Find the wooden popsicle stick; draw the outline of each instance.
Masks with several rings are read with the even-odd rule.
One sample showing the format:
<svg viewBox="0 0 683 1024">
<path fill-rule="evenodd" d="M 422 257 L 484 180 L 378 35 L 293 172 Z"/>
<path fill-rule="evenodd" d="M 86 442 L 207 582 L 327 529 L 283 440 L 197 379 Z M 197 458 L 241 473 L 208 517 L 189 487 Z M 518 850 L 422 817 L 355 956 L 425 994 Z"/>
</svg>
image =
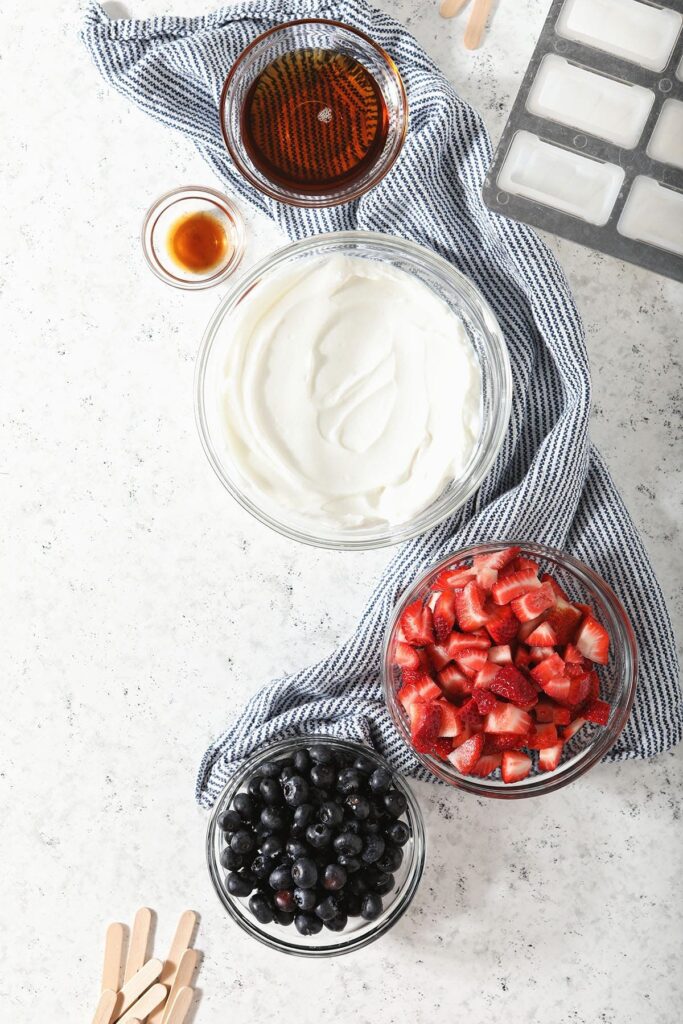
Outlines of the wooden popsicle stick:
<svg viewBox="0 0 683 1024">
<path fill-rule="evenodd" d="M 93 1024 L 110 1024 L 115 1006 L 117 993 L 112 989 L 106 989 L 101 992 L 100 996 L 93 1020 Z"/>
<path fill-rule="evenodd" d="M 442 0 L 439 13 L 444 18 L 451 18 L 459 14 L 469 1 L 470 0 Z"/>
<path fill-rule="evenodd" d="M 199 951 L 190 948 L 185 950 L 182 956 L 173 980 L 171 988 L 164 1010 L 161 1024 L 168 1024 L 170 1017 L 170 1012 L 176 998 L 180 990 L 190 986 L 196 969 L 199 957 Z"/>
<path fill-rule="evenodd" d="M 147 990 L 132 1006 L 125 1014 L 118 1019 L 118 1024 L 131 1024 L 135 1020 L 144 1020 L 154 1010 L 165 1001 L 167 993 L 167 989 L 164 985 L 157 983 Z"/>
<path fill-rule="evenodd" d="M 168 1024 L 182 1024 L 185 1020 L 193 999 L 194 991 L 191 987 L 184 986 L 179 989 L 171 1005 L 170 1013 L 166 1019 Z"/>
<path fill-rule="evenodd" d="M 197 914 L 191 910 L 187 910 L 180 917 L 167 959 L 160 977 L 160 982 L 167 985 L 172 985 L 183 954 L 190 944 L 197 921 Z M 150 1017 L 148 1024 L 161 1024 L 163 1016 L 163 1011 L 159 1010 Z"/>
<path fill-rule="evenodd" d="M 118 994 L 116 1008 L 116 1019 L 125 1013 L 132 1005 L 160 976 L 163 968 L 163 962 L 157 959 L 149 959 L 135 975 L 126 982 Z"/>
<path fill-rule="evenodd" d="M 152 923 L 152 911 L 144 906 L 137 911 L 131 933 L 124 974 L 124 983 L 129 981 L 140 969 L 144 964 L 147 958 L 147 953 Z"/>
<path fill-rule="evenodd" d="M 471 50 L 478 48 L 482 41 L 484 32 L 492 3 L 492 0 L 475 0 L 466 28 L 464 38 L 464 43 L 465 47 Z"/>
<path fill-rule="evenodd" d="M 121 982 L 121 972 L 124 958 L 125 926 L 120 923 L 111 923 L 106 931 L 105 950 L 102 978 L 101 990 L 110 989 L 118 992 Z"/>
</svg>

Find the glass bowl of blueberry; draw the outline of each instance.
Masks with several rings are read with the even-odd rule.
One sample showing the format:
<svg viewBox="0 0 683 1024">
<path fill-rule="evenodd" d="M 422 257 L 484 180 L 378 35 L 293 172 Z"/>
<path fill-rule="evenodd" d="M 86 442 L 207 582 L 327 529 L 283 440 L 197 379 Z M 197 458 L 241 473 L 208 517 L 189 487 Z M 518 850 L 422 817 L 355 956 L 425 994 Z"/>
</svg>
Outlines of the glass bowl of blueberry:
<svg viewBox="0 0 683 1024">
<path fill-rule="evenodd" d="M 207 860 L 212 883 L 227 912 L 246 932 L 272 948 L 295 955 L 325 957 L 355 951 L 380 937 L 398 921 L 413 899 L 422 875 L 425 856 L 425 835 L 421 811 L 408 785 L 377 752 L 360 743 L 320 735 L 282 740 L 253 755 L 227 785 L 214 807 L 207 831 Z"/>
</svg>

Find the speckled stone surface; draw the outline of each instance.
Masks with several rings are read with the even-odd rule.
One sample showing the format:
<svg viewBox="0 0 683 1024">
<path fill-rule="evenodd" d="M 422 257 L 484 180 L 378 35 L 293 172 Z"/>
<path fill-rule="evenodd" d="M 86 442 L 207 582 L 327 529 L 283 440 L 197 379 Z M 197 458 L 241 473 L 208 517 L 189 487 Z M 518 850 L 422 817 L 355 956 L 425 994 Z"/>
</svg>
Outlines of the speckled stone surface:
<svg viewBox="0 0 683 1024">
<path fill-rule="evenodd" d="M 155 195 L 182 182 L 217 183 L 186 144 L 105 89 L 75 38 L 80 14 L 71 3 L 11 0 L 3 6 L 0 189 L 2 342 L 0 346 L 2 625 L 0 636 L 4 712 L 1 743 L 0 1016 L 11 1023 L 88 1020 L 96 1001 L 105 924 L 130 919 L 141 903 L 160 911 L 157 950 L 163 956 L 178 912 L 191 905 L 202 915 L 198 945 L 205 951 L 196 1021 L 395 1024 L 462 1018 L 473 1024 L 679 1024 L 683 1005 L 683 819 L 683 754 L 680 750 L 651 762 L 598 768 L 571 788 L 541 800 L 504 805 L 421 785 L 429 843 L 427 871 L 412 910 L 388 936 L 359 955 L 313 964 L 265 951 L 228 922 L 211 890 L 204 863 L 205 816 L 192 801 L 195 772 L 204 747 L 259 683 L 327 653 L 350 629 L 388 552 L 348 555 L 299 548 L 259 527 L 223 493 L 200 450 L 192 410 L 193 363 L 199 339 L 221 292 L 185 294 L 166 288 L 144 268 L 138 241 L 141 216 Z M 586 321 L 594 381 L 593 432 L 641 529 L 681 633 L 681 323 L 683 288 L 570 243 L 548 239 L 565 267 Z M 463 19 L 444 24 L 429 0 L 381 0 L 403 19 L 468 100 L 480 108 L 497 139 L 544 18 L 544 0 L 501 0 L 483 50 L 471 55 L 462 48 Z M 249 262 L 278 244 L 278 233 L 267 222 L 249 217 Z M 200 13 L 198 0 L 137 0 L 134 13 Z"/>
</svg>

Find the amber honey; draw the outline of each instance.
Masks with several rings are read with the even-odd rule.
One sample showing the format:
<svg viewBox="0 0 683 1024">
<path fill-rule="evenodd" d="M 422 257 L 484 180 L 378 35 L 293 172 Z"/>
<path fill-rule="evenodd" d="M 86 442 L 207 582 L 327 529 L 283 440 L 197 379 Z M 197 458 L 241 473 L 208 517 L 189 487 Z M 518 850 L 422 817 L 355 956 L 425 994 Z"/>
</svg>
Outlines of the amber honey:
<svg viewBox="0 0 683 1024">
<path fill-rule="evenodd" d="M 252 161 L 262 174 L 282 187 L 319 193 L 334 190 L 366 173 L 382 154 L 389 130 L 388 110 L 378 83 L 365 67 L 347 54 L 320 48 L 305 48 L 282 55 L 269 64 L 253 82 L 246 96 L 241 113 L 241 132 L 244 145 Z"/>
<path fill-rule="evenodd" d="M 205 273 L 223 264 L 229 256 L 230 245 L 226 228 L 219 217 L 207 211 L 196 211 L 182 216 L 170 227 L 167 242 L 169 252 L 175 263 L 184 270 L 194 273 Z"/>
</svg>

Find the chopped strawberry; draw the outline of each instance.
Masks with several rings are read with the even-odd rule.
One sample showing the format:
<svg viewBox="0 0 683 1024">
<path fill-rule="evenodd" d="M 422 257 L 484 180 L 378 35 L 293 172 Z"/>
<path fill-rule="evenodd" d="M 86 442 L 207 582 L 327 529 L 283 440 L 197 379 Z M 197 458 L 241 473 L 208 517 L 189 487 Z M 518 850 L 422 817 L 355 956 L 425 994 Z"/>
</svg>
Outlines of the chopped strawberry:
<svg viewBox="0 0 683 1024">
<path fill-rule="evenodd" d="M 460 708 L 456 709 L 463 725 L 470 726 L 473 730 L 478 729 L 484 725 L 483 720 L 478 708 L 477 702 L 473 698 L 469 698 Z"/>
<path fill-rule="evenodd" d="M 432 748 L 428 752 L 437 757 L 446 760 L 453 748 L 452 741 L 449 737 L 445 737 L 441 738 L 437 738 L 432 745 Z"/>
<path fill-rule="evenodd" d="M 420 752 L 430 752 L 439 735 L 442 713 L 438 701 L 416 701 L 409 707 L 409 714 L 411 737 L 411 741 L 415 749 Z"/>
<path fill-rule="evenodd" d="M 475 689 L 472 695 L 472 699 L 475 703 L 480 714 L 487 715 L 496 705 L 496 699 L 492 693 L 484 689 Z"/>
<path fill-rule="evenodd" d="M 437 685 L 427 673 L 422 673 L 421 677 L 414 682 L 414 684 L 421 700 L 426 701 L 432 701 L 438 699 L 441 695 L 440 689 Z"/>
<path fill-rule="evenodd" d="M 473 561 L 473 566 L 476 571 L 485 566 L 497 570 L 501 570 L 515 559 L 520 551 L 520 547 L 510 547 L 488 554 L 482 554 L 474 556 Z"/>
<path fill-rule="evenodd" d="M 439 645 L 435 644 L 427 648 L 429 660 L 434 670 L 438 672 L 445 668 L 453 659 L 452 655 L 449 650 L 448 644 Z"/>
<path fill-rule="evenodd" d="M 415 670 L 419 671 L 422 668 L 419 654 L 413 647 L 406 643 L 399 642 L 395 645 L 393 659 L 393 663 L 403 669 Z"/>
<path fill-rule="evenodd" d="M 484 608 L 484 593 L 476 582 L 470 581 L 461 592 L 456 595 L 456 603 L 457 617 L 460 629 L 464 631 L 472 632 L 485 625 L 488 616 Z"/>
<path fill-rule="evenodd" d="M 519 669 L 526 669 L 530 665 L 531 659 L 530 653 L 527 648 L 520 644 L 515 653 L 513 661 L 515 666 Z"/>
<path fill-rule="evenodd" d="M 537 693 L 535 689 L 515 666 L 502 666 L 496 676 L 489 685 L 489 689 L 494 693 L 519 706 L 537 702 Z"/>
<path fill-rule="evenodd" d="M 485 731 L 489 733 L 514 733 L 528 735 L 532 730 L 533 724 L 530 715 L 525 711 L 511 704 L 498 703 L 494 709 L 487 715 L 485 723 Z"/>
<path fill-rule="evenodd" d="M 468 774 L 478 777 L 487 777 L 500 767 L 502 762 L 502 755 L 499 753 L 485 753 L 478 759 L 478 761 Z"/>
<path fill-rule="evenodd" d="M 530 670 L 530 673 L 535 680 L 542 685 L 555 677 L 563 674 L 564 670 L 564 661 L 555 653 L 541 662 Z"/>
<path fill-rule="evenodd" d="M 554 652 L 554 647 L 545 647 L 531 646 L 528 651 L 530 663 L 537 663 L 551 657 Z"/>
<path fill-rule="evenodd" d="M 477 573 L 477 582 L 481 588 L 486 593 L 490 593 L 493 586 L 497 581 L 498 577 L 497 570 L 487 567 L 482 567 Z"/>
<path fill-rule="evenodd" d="M 556 579 L 549 574 L 543 573 L 540 578 L 542 583 L 548 583 L 551 587 L 556 597 L 562 599 L 565 603 L 570 603 L 567 595 Z"/>
<path fill-rule="evenodd" d="M 486 623 L 486 629 L 495 644 L 507 644 L 516 637 L 519 626 L 518 620 L 509 606 L 493 606 L 493 609 Z"/>
<path fill-rule="evenodd" d="M 442 644 L 446 641 L 454 627 L 456 612 L 455 593 L 451 590 L 444 590 L 438 597 L 433 610 L 433 624 L 435 637 L 438 644 Z"/>
<path fill-rule="evenodd" d="M 563 656 L 565 662 L 569 664 L 583 664 L 583 657 L 581 653 L 575 645 L 571 643 L 567 643 L 564 649 Z"/>
<path fill-rule="evenodd" d="M 554 607 L 547 612 L 545 619 L 552 627 L 556 635 L 558 644 L 566 644 L 572 640 L 582 617 L 581 613 L 577 608 L 562 597 L 556 596 Z"/>
<path fill-rule="evenodd" d="M 555 604 L 555 598 L 551 587 L 547 584 L 543 584 L 536 589 L 512 601 L 511 608 L 520 622 L 527 622 L 536 618 Z"/>
<path fill-rule="evenodd" d="M 575 735 L 586 723 L 586 718 L 580 717 L 574 720 L 571 724 L 563 728 L 563 735 L 565 743 Z"/>
<path fill-rule="evenodd" d="M 476 690 L 487 689 L 499 673 L 501 666 L 495 664 L 487 660 L 476 676 L 474 685 Z"/>
<path fill-rule="evenodd" d="M 464 725 L 462 733 L 452 739 L 452 749 L 454 750 L 463 744 L 475 734 L 475 730 L 468 725 Z"/>
<path fill-rule="evenodd" d="M 527 736 L 513 733 L 498 733 L 496 734 L 486 734 L 484 750 L 485 754 L 490 753 L 501 752 L 507 750 L 522 750 L 526 745 Z"/>
<path fill-rule="evenodd" d="M 459 735 L 464 731 L 465 727 L 455 707 L 446 701 L 439 702 L 441 716 L 440 721 L 440 726 L 438 732 L 438 737 L 455 737 Z"/>
<path fill-rule="evenodd" d="M 448 755 L 448 759 L 460 773 L 468 775 L 477 763 L 482 753 L 484 744 L 484 738 L 483 734 L 476 734 L 462 744 Z"/>
<path fill-rule="evenodd" d="M 462 566 L 442 570 L 432 585 L 434 590 L 442 590 L 448 588 L 457 590 L 463 588 L 476 574 L 475 570 L 470 566 Z"/>
<path fill-rule="evenodd" d="M 572 705 L 573 684 L 572 680 L 565 676 L 561 675 L 549 680 L 541 683 L 544 692 L 555 701 L 564 705 Z"/>
<path fill-rule="evenodd" d="M 503 753 L 502 758 L 502 774 L 503 780 L 507 783 L 519 782 L 530 774 L 532 764 L 530 756 L 521 752 L 508 750 Z"/>
<path fill-rule="evenodd" d="M 537 724 L 567 725 L 571 720 L 571 713 L 568 708 L 557 706 L 554 702 L 543 700 L 539 700 L 534 711 Z"/>
<path fill-rule="evenodd" d="M 593 699 L 583 711 L 582 714 L 586 721 L 594 723 L 603 726 L 607 725 L 609 718 L 611 707 L 608 702 L 598 699 Z"/>
<path fill-rule="evenodd" d="M 466 648 L 456 654 L 456 661 L 458 666 L 464 674 L 471 678 L 475 678 L 487 662 L 487 655 L 486 651 L 475 648 Z"/>
<path fill-rule="evenodd" d="M 560 741 L 553 745 L 543 749 L 539 753 L 539 768 L 543 771 L 552 771 L 556 769 L 561 759 L 564 743 Z"/>
<path fill-rule="evenodd" d="M 512 664 L 512 657 L 510 645 L 502 645 L 500 646 L 492 646 L 488 652 L 488 660 L 497 665 Z"/>
<path fill-rule="evenodd" d="M 537 724 L 532 734 L 527 739 L 526 745 L 528 749 L 541 750 L 554 745 L 558 740 L 557 727 L 553 724 Z"/>
<path fill-rule="evenodd" d="M 492 589 L 492 597 L 494 602 L 499 605 L 505 605 L 531 591 L 541 587 L 540 582 L 532 569 L 522 570 L 499 579 Z"/>
<path fill-rule="evenodd" d="M 528 622 L 519 624 L 518 627 L 518 634 L 517 639 L 521 642 L 526 642 L 528 638 L 540 624 L 546 620 L 546 614 L 542 614 Z"/>
<path fill-rule="evenodd" d="M 491 644 L 490 638 L 483 634 L 466 634 L 454 632 L 449 638 L 446 646 L 448 651 L 449 660 L 457 660 L 458 656 L 462 651 L 475 649 L 487 651 Z"/>
<path fill-rule="evenodd" d="M 407 683 L 397 692 L 397 698 L 408 713 L 412 704 L 421 699 L 416 686 L 412 683 Z"/>
<path fill-rule="evenodd" d="M 589 696 L 593 699 L 599 698 L 600 688 L 600 682 L 598 674 L 596 671 L 591 671 L 589 678 L 590 687 L 589 692 Z"/>
<path fill-rule="evenodd" d="M 603 665 L 607 664 L 609 653 L 609 635 L 602 625 L 594 618 L 589 615 L 584 620 L 578 632 L 576 640 L 576 646 L 583 656 L 587 657 L 592 662 Z"/>
<path fill-rule="evenodd" d="M 427 605 L 423 606 L 422 601 L 416 600 L 406 608 L 401 618 L 401 626 L 407 642 L 415 646 L 424 646 L 435 641 L 431 608 Z"/>
<path fill-rule="evenodd" d="M 527 644 L 532 647 L 536 646 L 541 647 L 553 647 L 557 642 L 557 636 L 551 624 L 545 621 L 538 625 L 526 639 Z"/>
<path fill-rule="evenodd" d="M 533 571 L 538 576 L 540 569 L 538 562 L 525 556 L 520 555 L 515 559 L 514 564 L 515 571 Z"/>
<path fill-rule="evenodd" d="M 584 672 L 585 673 L 577 677 L 570 677 L 572 683 L 570 691 L 569 701 L 571 705 L 579 705 L 584 703 L 591 696 L 591 686 L 590 673 Z"/>
<path fill-rule="evenodd" d="M 472 688 L 472 681 L 467 678 L 454 664 L 448 664 L 437 676 L 438 682 L 443 692 L 451 699 L 458 699 L 463 696 L 471 694 Z"/>
</svg>

